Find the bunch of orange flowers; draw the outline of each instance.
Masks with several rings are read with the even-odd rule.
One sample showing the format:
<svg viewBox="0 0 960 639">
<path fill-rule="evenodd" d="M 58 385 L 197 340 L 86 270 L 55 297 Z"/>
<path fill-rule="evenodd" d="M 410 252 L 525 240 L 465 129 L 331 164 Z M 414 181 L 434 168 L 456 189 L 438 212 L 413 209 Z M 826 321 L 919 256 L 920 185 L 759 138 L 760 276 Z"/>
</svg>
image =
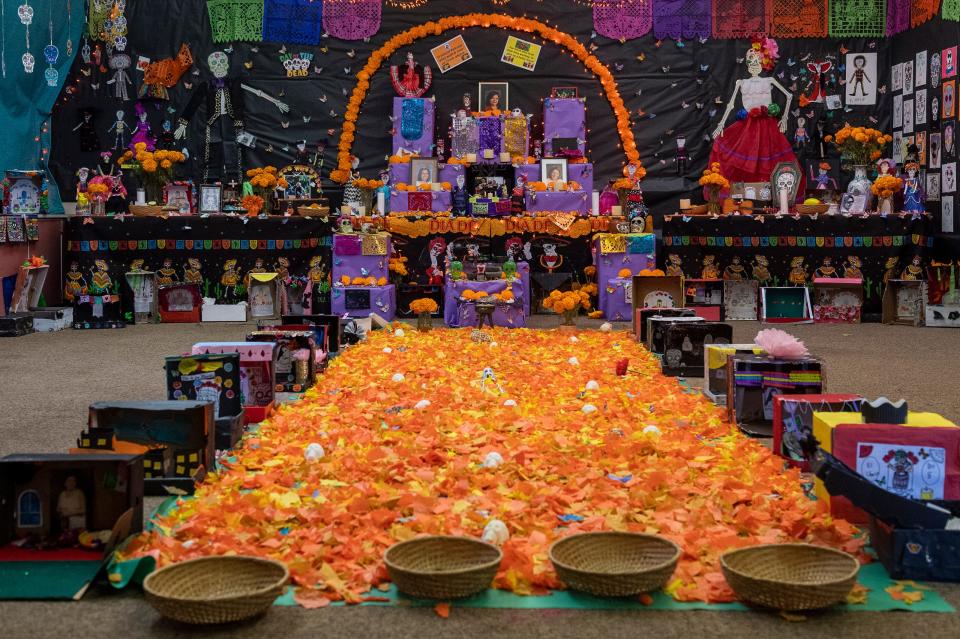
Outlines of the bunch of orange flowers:
<svg viewBox="0 0 960 639">
<path fill-rule="evenodd" d="M 408 271 L 406 264 L 409 258 L 402 256 L 398 257 L 390 257 L 388 263 L 388 269 L 390 272 L 398 274 L 400 276 L 404 276 L 408 275 Z"/>
<path fill-rule="evenodd" d="M 272 191 L 277 188 L 286 188 L 288 185 L 287 180 L 282 176 L 278 176 L 278 169 L 273 166 L 266 166 L 266 167 L 250 169 L 246 172 L 247 176 L 251 178 L 250 182 L 253 187 Z"/>
<path fill-rule="evenodd" d="M 561 313 L 580 309 L 589 310 L 591 307 L 590 297 L 588 293 L 581 288 L 580 290 L 563 292 L 555 289 L 543 302 L 543 306 L 557 313 Z"/>
<path fill-rule="evenodd" d="M 855 127 L 846 125 L 833 136 L 827 135 L 824 139 L 828 142 L 833 142 L 840 152 L 843 160 L 852 165 L 865 165 L 882 157 L 882 151 L 886 144 L 892 142 L 892 136 L 875 129 L 867 127 Z"/>
<path fill-rule="evenodd" d="M 100 183 L 90 183 L 87 187 L 87 192 L 90 196 L 91 199 L 98 200 L 105 200 L 109 189 L 106 184 Z"/>
<path fill-rule="evenodd" d="M 872 193 L 877 196 L 883 198 L 889 198 L 896 192 L 900 191 L 903 186 L 903 180 L 888 174 L 878 177 L 871 187 Z"/>
<path fill-rule="evenodd" d="M 430 298 L 419 298 L 411 302 L 409 307 L 411 312 L 418 314 L 427 313 L 435 313 L 438 309 L 438 305 L 436 301 Z"/>
<path fill-rule="evenodd" d="M 380 180 L 368 179 L 364 178 L 360 178 L 354 181 L 354 185 L 358 188 L 363 189 L 375 190 L 383 186 L 384 182 Z"/>
<path fill-rule="evenodd" d="M 701 186 L 705 186 L 718 191 L 728 188 L 730 183 L 726 178 L 722 175 L 719 162 L 714 162 L 708 169 L 704 170 L 701 177 L 698 182 Z"/>
<path fill-rule="evenodd" d="M 357 277 L 351 278 L 346 275 L 340 277 L 340 282 L 345 286 L 383 286 L 387 284 L 387 281 L 385 277 L 377 278 L 372 276 L 364 277 Z"/>
<path fill-rule="evenodd" d="M 170 150 L 164 150 L 148 151 L 146 143 L 139 142 L 134 145 L 134 149 L 125 151 L 117 160 L 118 165 L 133 159 L 139 164 L 140 170 L 147 173 L 155 173 L 161 169 L 168 173 L 167 177 L 172 176 L 173 164 L 185 162 L 186 157 L 182 152 Z"/>
<path fill-rule="evenodd" d="M 241 203 L 242 207 L 246 210 L 249 216 L 256 217 L 262 209 L 264 205 L 264 199 L 257 195 L 247 195 L 242 198 Z"/>
</svg>

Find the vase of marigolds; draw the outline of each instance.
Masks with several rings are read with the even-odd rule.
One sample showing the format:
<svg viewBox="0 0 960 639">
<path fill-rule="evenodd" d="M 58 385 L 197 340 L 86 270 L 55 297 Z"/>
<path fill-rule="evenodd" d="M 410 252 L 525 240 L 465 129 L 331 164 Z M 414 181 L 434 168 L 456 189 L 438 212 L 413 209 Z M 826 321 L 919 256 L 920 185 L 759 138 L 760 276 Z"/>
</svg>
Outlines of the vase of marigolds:
<svg viewBox="0 0 960 639">
<path fill-rule="evenodd" d="M 432 327 L 432 314 L 438 311 L 438 305 L 436 301 L 430 298 L 419 298 L 410 303 L 410 310 L 417 315 L 417 329 L 422 332 L 428 332 Z"/>
<path fill-rule="evenodd" d="M 553 311 L 562 317 L 561 328 L 565 328 L 575 327 L 575 319 L 581 308 L 588 311 L 591 305 L 589 294 L 582 289 L 577 291 L 572 291 L 562 292 L 558 290 L 554 290 L 543 302 L 544 307 Z"/>
<path fill-rule="evenodd" d="M 871 187 L 871 191 L 878 199 L 877 211 L 884 216 L 893 213 L 893 196 L 903 188 L 903 180 L 894 176 L 889 174 L 885 174 L 878 177 Z"/>
<path fill-rule="evenodd" d="M 354 185 L 359 189 L 361 195 L 360 204 L 366 215 L 374 215 L 373 207 L 374 199 L 374 195 L 378 189 L 384 185 L 384 181 L 364 178 L 360 178 L 354 181 Z"/>
<path fill-rule="evenodd" d="M 254 195 L 262 199 L 261 211 L 268 215 L 274 212 L 277 188 L 284 189 L 288 186 L 286 179 L 278 174 L 278 169 L 272 165 L 266 167 L 251 169 L 247 171 L 248 182 L 244 184 L 244 195 Z"/>
<path fill-rule="evenodd" d="M 840 152 L 843 168 L 854 171 L 854 176 L 848 185 L 846 192 L 854 197 L 863 195 L 866 199 L 865 206 L 869 209 L 874 192 L 867 174 L 867 167 L 878 160 L 882 155 L 884 147 L 892 141 L 892 136 L 868 127 L 854 127 L 847 124 L 832 136 L 826 136 L 825 140 L 834 144 Z"/>
<path fill-rule="evenodd" d="M 707 208 L 709 213 L 713 215 L 718 215 L 722 212 L 722 208 L 720 200 L 720 193 L 729 188 L 730 184 L 728 180 L 722 175 L 719 162 L 714 162 L 708 169 L 704 170 L 699 182 L 701 186 L 705 187 L 707 194 Z"/>
<path fill-rule="evenodd" d="M 166 150 L 149 151 L 145 143 L 139 142 L 134 145 L 134 149 L 125 151 L 118 160 L 118 164 L 128 166 L 132 165 L 134 173 L 145 191 L 146 204 L 153 205 L 163 204 L 163 188 L 173 180 L 175 165 L 184 162 L 186 158 L 184 154 L 178 151 Z"/>
<path fill-rule="evenodd" d="M 390 257 L 388 263 L 388 267 L 393 283 L 397 286 L 402 285 L 403 278 L 408 275 L 408 270 L 406 265 L 408 258 L 404 256 Z"/>
</svg>

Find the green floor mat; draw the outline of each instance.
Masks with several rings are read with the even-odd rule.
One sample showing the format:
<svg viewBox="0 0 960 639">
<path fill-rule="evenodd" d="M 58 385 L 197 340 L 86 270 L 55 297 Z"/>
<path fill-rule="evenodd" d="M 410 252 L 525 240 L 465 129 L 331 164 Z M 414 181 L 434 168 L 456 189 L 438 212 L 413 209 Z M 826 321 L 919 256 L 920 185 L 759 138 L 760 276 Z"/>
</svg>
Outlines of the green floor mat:
<svg viewBox="0 0 960 639">
<path fill-rule="evenodd" d="M 0 600 L 63 600 L 80 599 L 102 566 L 100 561 L 14 561 L 0 563 Z"/>
</svg>

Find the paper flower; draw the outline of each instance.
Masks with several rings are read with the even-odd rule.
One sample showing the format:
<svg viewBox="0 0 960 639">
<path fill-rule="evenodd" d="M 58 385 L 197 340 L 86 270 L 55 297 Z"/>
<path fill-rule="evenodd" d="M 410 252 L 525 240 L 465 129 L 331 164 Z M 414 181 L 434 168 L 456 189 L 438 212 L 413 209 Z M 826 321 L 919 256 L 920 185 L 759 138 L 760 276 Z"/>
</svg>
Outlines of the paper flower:
<svg viewBox="0 0 960 639">
<path fill-rule="evenodd" d="M 809 356 L 809 351 L 801 341 L 783 330 L 771 328 L 759 331 L 754 340 L 755 344 L 763 349 L 772 357 L 782 359 L 799 359 Z"/>
</svg>

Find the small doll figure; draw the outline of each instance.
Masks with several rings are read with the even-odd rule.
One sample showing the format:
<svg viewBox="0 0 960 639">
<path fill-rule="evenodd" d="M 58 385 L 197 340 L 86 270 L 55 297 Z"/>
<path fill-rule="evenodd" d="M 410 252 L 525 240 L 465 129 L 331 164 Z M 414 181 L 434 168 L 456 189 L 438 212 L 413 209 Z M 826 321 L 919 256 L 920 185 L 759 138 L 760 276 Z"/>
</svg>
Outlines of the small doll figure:
<svg viewBox="0 0 960 639">
<path fill-rule="evenodd" d="M 313 284 L 320 284 L 326 281 L 326 271 L 323 265 L 323 261 L 322 256 L 313 256 L 309 262 L 308 280 Z"/>
<path fill-rule="evenodd" d="M 220 279 L 220 283 L 224 288 L 223 292 L 226 300 L 232 303 L 237 297 L 237 288 L 240 282 L 240 279 L 236 269 L 237 259 L 228 259 L 223 266 L 223 272 Z"/>
<path fill-rule="evenodd" d="M 165 119 L 162 123 L 161 127 L 161 131 L 158 137 L 158 145 L 160 149 L 167 150 L 174 150 L 176 141 L 175 140 L 171 122 L 169 119 Z"/>
<path fill-rule="evenodd" d="M 90 289 L 90 293 L 94 295 L 102 295 L 111 293 L 113 285 L 112 279 L 109 274 L 109 268 L 105 260 L 99 259 L 95 260 Z"/>
<path fill-rule="evenodd" d="M 900 279 L 905 280 L 919 280 L 924 279 L 924 274 L 922 264 L 922 259 L 920 255 L 914 255 L 911 261 L 903 271 L 901 275 Z"/>
<path fill-rule="evenodd" d="M 126 134 L 128 126 L 124 119 L 126 113 L 122 110 L 118 110 L 116 113 L 116 120 L 108 130 L 108 132 L 115 132 L 115 137 L 113 150 L 118 150 L 124 148 L 126 145 Z"/>
<path fill-rule="evenodd" d="M 145 143 L 147 152 L 156 150 L 156 138 L 152 133 L 146 109 L 143 101 L 138 100 L 135 104 L 135 112 L 137 119 L 132 135 L 129 147 L 131 151 L 135 151 L 135 145 L 138 143 Z"/>
<path fill-rule="evenodd" d="M 817 267 L 814 272 L 814 278 L 835 278 L 839 276 L 836 269 L 832 264 L 832 258 L 828 256 L 823 258 L 821 266 Z"/>
<path fill-rule="evenodd" d="M 812 182 L 815 182 L 815 189 L 820 190 L 829 190 L 836 191 L 838 188 L 837 181 L 828 174 L 832 167 L 828 162 L 821 162 L 818 166 L 818 171 L 816 175 L 813 175 L 812 170 L 812 165 L 810 168 L 811 175 L 810 176 Z"/>
<path fill-rule="evenodd" d="M 882 158 L 877 161 L 877 169 L 878 177 L 888 175 L 896 175 L 896 163 L 892 159 L 886 158 Z"/>
<path fill-rule="evenodd" d="M 559 255 L 557 251 L 557 244 L 550 242 L 545 242 L 542 246 L 544 254 L 540 258 L 540 263 L 547 271 L 551 273 L 562 265 L 564 260 L 563 256 Z"/>
<path fill-rule="evenodd" d="M 203 278 L 201 270 L 201 263 L 199 259 L 195 258 L 188 258 L 187 264 L 184 270 L 184 281 L 188 283 L 203 284 Z"/>
<path fill-rule="evenodd" d="M 668 255 L 668 259 L 666 267 L 666 275 L 671 276 L 676 276 L 685 277 L 682 268 L 682 258 L 677 254 L 673 253 Z"/>
<path fill-rule="evenodd" d="M 741 262 L 741 257 L 734 255 L 731 264 L 724 269 L 723 275 L 723 279 L 737 281 L 744 279 L 745 269 Z"/>
<path fill-rule="evenodd" d="M 677 175 L 683 175 L 686 173 L 689 157 L 686 147 L 686 141 L 685 136 L 679 135 L 676 139 L 677 148 L 676 159 L 676 171 Z"/>
<path fill-rule="evenodd" d="M 515 216 L 522 216 L 525 209 L 525 193 L 526 177 L 522 174 L 517 176 L 516 182 L 511 194 L 511 214 Z"/>
<path fill-rule="evenodd" d="M 79 195 L 87 193 L 88 182 L 90 175 L 90 169 L 86 167 L 82 167 L 77 170 L 76 175 L 78 180 L 76 189 L 77 199 L 79 200 Z"/>
<path fill-rule="evenodd" d="M 883 282 L 885 286 L 891 279 L 897 279 L 898 266 L 899 262 L 899 258 L 895 256 L 887 258 L 884 268 Z"/>
<path fill-rule="evenodd" d="M 509 281 L 515 279 L 517 276 L 517 266 L 516 262 L 512 259 L 508 259 L 502 266 L 502 274 L 504 279 Z"/>
<path fill-rule="evenodd" d="M 803 257 L 794 257 L 791 261 L 791 271 L 789 272 L 788 279 L 789 283 L 795 286 L 806 286 L 807 274 Z"/>
<path fill-rule="evenodd" d="M 178 281 L 178 275 L 176 270 L 173 266 L 173 260 L 170 258 L 164 258 L 162 267 L 157 270 L 156 282 L 157 286 L 169 286 Z"/>
<path fill-rule="evenodd" d="M 72 130 L 78 133 L 81 151 L 86 152 L 96 152 L 101 149 L 101 145 L 95 125 L 95 110 L 92 108 L 84 108 L 77 111 L 81 118 L 80 123 Z"/>
<path fill-rule="evenodd" d="M 705 255 L 702 261 L 701 279 L 719 279 L 719 269 L 715 262 L 716 259 L 714 255 Z"/>
<path fill-rule="evenodd" d="M 114 70 L 113 77 L 107 81 L 107 85 L 114 85 L 114 97 L 126 102 L 129 98 L 127 87 L 134 85 L 131 80 L 127 71 L 132 65 L 132 59 L 127 53 L 118 53 L 110 55 L 108 63 L 110 69 Z"/>
<path fill-rule="evenodd" d="M 379 172 L 379 180 L 383 183 L 377 190 L 377 192 L 383 194 L 384 210 L 380 212 L 383 216 L 389 214 L 390 210 L 390 170 L 383 170 Z"/>
<path fill-rule="evenodd" d="M 71 262 L 70 268 L 66 274 L 66 279 L 64 291 L 64 296 L 67 301 L 74 302 L 76 298 L 87 293 L 88 289 L 87 284 L 82 271 L 80 271 L 78 262 L 75 260 Z"/>
<path fill-rule="evenodd" d="M 918 175 L 919 165 L 914 162 L 905 164 L 906 176 L 903 180 L 903 196 L 904 200 L 903 207 L 903 212 L 916 213 L 921 213 L 925 211 L 924 198 Z"/>
<path fill-rule="evenodd" d="M 308 164 L 310 160 L 310 153 L 307 147 L 306 139 L 301 139 L 296 142 L 296 148 L 294 156 L 296 164 Z"/>
<path fill-rule="evenodd" d="M 542 140 L 534 140 L 533 144 L 534 148 L 534 156 L 538 164 L 541 160 L 543 155 L 542 144 Z"/>
<path fill-rule="evenodd" d="M 769 271 L 769 259 L 762 255 L 756 255 L 754 259 L 752 271 L 752 277 L 759 282 L 761 286 L 763 285 L 771 279 L 771 275 Z"/>
<path fill-rule="evenodd" d="M 452 190 L 452 208 L 454 215 L 461 216 L 465 216 L 468 208 L 468 196 L 465 184 L 465 178 L 462 173 L 457 176 L 455 185 Z"/>
<path fill-rule="evenodd" d="M 850 254 L 844 267 L 844 272 L 843 274 L 844 278 L 855 279 L 863 279 L 863 275 L 861 270 L 862 262 L 859 257 Z"/>
<path fill-rule="evenodd" d="M 441 137 L 437 138 L 435 148 L 435 155 L 439 163 L 445 163 L 445 138 Z"/>
<path fill-rule="evenodd" d="M 78 533 L 86 529 L 86 502 L 84 492 L 77 487 L 77 478 L 71 475 L 67 477 L 64 483 L 64 489 L 57 498 L 57 514 L 60 519 L 61 529 L 64 534 L 61 538 L 61 545 L 70 546 L 75 545 Z"/>
<path fill-rule="evenodd" d="M 802 116 L 797 118 L 797 126 L 794 135 L 794 142 L 798 147 L 802 147 L 810 141 L 810 138 L 807 132 L 806 125 L 806 118 Z"/>
</svg>

